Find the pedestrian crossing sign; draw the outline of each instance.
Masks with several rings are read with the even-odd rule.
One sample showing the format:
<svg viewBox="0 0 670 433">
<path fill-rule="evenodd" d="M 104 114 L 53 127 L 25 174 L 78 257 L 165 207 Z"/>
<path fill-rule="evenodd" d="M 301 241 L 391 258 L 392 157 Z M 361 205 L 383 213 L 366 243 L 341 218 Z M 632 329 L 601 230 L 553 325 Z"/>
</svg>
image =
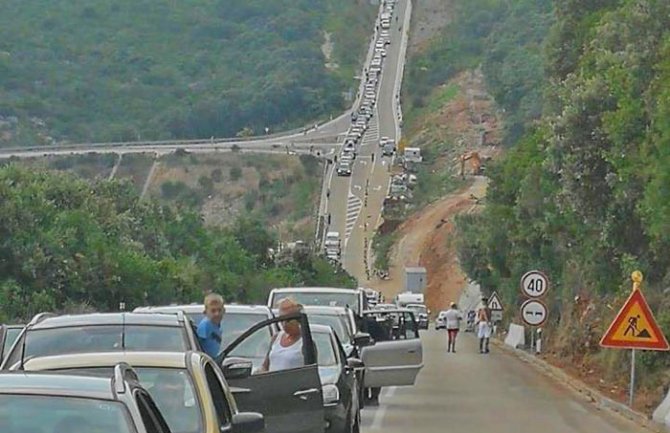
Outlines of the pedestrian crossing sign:
<svg viewBox="0 0 670 433">
<path fill-rule="evenodd" d="M 600 342 L 600 346 L 609 348 L 632 349 L 654 350 L 665 351 L 670 350 L 667 340 L 658 325 L 642 293 L 639 289 L 635 289 L 631 294 L 604 335 Z"/>
<path fill-rule="evenodd" d="M 488 301 L 487 307 L 492 311 L 503 311 L 504 309 L 501 301 L 499 297 L 495 291 L 490 297 Z"/>
</svg>

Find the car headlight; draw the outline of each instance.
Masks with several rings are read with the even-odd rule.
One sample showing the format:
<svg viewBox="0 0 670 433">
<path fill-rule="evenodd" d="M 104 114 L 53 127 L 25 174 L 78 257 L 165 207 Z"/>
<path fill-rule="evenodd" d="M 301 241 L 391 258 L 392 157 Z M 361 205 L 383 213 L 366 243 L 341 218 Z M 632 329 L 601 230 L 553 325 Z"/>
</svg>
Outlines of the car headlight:
<svg viewBox="0 0 670 433">
<path fill-rule="evenodd" d="M 324 405 L 329 405 L 334 404 L 338 402 L 340 398 L 339 390 L 336 385 L 329 384 L 323 386 L 322 391 L 323 397 L 323 401 Z"/>
</svg>

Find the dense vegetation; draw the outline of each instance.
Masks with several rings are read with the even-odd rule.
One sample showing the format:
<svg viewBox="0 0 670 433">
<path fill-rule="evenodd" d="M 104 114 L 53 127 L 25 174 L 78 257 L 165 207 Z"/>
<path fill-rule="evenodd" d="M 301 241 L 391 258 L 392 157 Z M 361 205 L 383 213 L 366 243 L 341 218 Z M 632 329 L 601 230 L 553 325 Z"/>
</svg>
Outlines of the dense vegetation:
<svg viewBox="0 0 670 433">
<path fill-rule="evenodd" d="M 554 283 L 550 299 L 554 346 L 562 352 L 588 362 L 597 361 L 616 379 L 626 364 L 622 351 L 598 351 L 597 341 L 614 313 L 606 304 L 620 305 L 630 289 L 630 271 L 640 268 L 646 276 L 646 292 L 667 335 L 670 331 L 669 304 L 663 294 L 670 282 L 670 140 L 670 2 L 658 0 L 554 0 L 554 24 L 546 39 L 544 84 L 533 92 L 548 95 L 542 119 L 534 125 L 524 124 L 528 130 L 506 157 L 489 171 L 491 182 L 484 214 L 464 217 L 459 223 L 462 234 L 460 259 L 468 274 L 489 290 L 501 290 L 511 305 L 518 303 L 518 281 L 523 272 L 536 267 L 548 273 Z M 643 384 L 654 386 L 662 385 L 656 373 L 670 366 L 669 357 L 645 352 Z"/>
<path fill-rule="evenodd" d="M 543 70 L 543 43 L 552 20 L 552 0 L 519 0 L 513 1 L 491 0 L 474 0 L 466 1 L 456 0 L 454 4 L 454 12 L 451 22 L 429 46 L 411 59 L 404 91 L 410 97 L 406 104 L 408 112 L 427 105 L 430 96 L 436 86 L 446 83 L 460 71 L 482 67 L 490 91 L 507 114 L 505 143 L 511 144 L 522 135 L 528 121 L 538 118 L 542 112 Z"/>
<path fill-rule="evenodd" d="M 276 246 L 276 240 L 257 219 L 240 219 L 228 229 L 206 228 L 197 213 L 182 209 L 177 210 L 152 201 L 140 201 L 130 182 L 97 181 L 92 183 L 69 174 L 22 168 L 10 165 L 0 169 L 0 323 L 6 320 L 24 320 L 36 312 L 47 310 L 66 310 L 82 305 L 101 310 L 114 310 L 124 301 L 130 309 L 136 305 L 199 301 L 204 291 L 213 290 L 223 294 L 227 299 L 242 302 L 263 302 L 269 288 L 287 285 L 326 285 L 347 287 L 356 284 L 348 275 L 307 251 L 298 251 L 287 257 L 274 257 L 267 250 Z"/>
<path fill-rule="evenodd" d="M 234 136 L 242 130 L 262 134 L 266 126 L 275 130 L 339 111 L 343 106 L 342 92 L 352 86 L 353 76 L 349 74 L 359 62 L 365 47 L 363 35 L 370 30 L 375 8 L 366 2 L 331 0 L 196 0 L 185 2 L 169 0 L 54 0 L 46 3 L 38 0 L 10 0 L 4 2 L 0 19 L 0 144 L 36 144 L 55 140 L 94 141 Z M 324 30 L 332 32 L 335 43 L 334 60 L 343 72 L 327 70 L 321 47 L 324 40 Z"/>
</svg>

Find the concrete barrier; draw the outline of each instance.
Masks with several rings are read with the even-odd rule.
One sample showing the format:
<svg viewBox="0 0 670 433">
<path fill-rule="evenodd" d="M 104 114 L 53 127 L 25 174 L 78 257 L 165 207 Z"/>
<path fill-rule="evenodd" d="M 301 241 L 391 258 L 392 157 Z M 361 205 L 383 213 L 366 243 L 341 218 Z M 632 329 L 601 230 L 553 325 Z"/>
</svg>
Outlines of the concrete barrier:
<svg viewBox="0 0 670 433">
<path fill-rule="evenodd" d="M 511 323 L 509 329 L 509 331 L 505 339 L 504 343 L 509 346 L 513 348 L 517 348 L 520 346 L 525 346 L 525 330 L 523 326 Z"/>
<path fill-rule="evenodd" d="M 666 427 L 670 427 L 670 393 L 669 391 L 664 399 L 652 414 L 652 418 L 655 422 L 660 424 Z"/>
</svg>

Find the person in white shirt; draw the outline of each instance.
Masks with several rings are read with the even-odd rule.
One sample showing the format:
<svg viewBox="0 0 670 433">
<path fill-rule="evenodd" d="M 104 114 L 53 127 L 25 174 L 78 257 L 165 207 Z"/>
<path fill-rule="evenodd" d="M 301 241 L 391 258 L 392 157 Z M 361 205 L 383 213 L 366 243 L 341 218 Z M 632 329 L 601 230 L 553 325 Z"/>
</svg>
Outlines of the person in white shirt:
<svg viewBox="0 0 670 433">
<path fill-rule="evenodd" d="M 450 308 L 445 314 L 446 327 L 448 336 L 448 352 L 456 353 L 455 349 L 456 339 L 458 333 L 460 329 L 460 323 L 463 317 L 456 303 L 452 302 L 450 305 Z"/>
<path fill-rule="evenodd" d="M 270 349 L 265 359 L 261 368 L 261 372 L 271 372 L 298 368 L 304 366 L 303 345 L 300 323 L 296 318 L 282 323 L 282 330 L 272 337 Z M 286 298 L 279 301 L 278 305 L 279 309 L 279 316 L 301 313 L 303 309 L 302 305 L 289 298 Z"/>
</svg>

